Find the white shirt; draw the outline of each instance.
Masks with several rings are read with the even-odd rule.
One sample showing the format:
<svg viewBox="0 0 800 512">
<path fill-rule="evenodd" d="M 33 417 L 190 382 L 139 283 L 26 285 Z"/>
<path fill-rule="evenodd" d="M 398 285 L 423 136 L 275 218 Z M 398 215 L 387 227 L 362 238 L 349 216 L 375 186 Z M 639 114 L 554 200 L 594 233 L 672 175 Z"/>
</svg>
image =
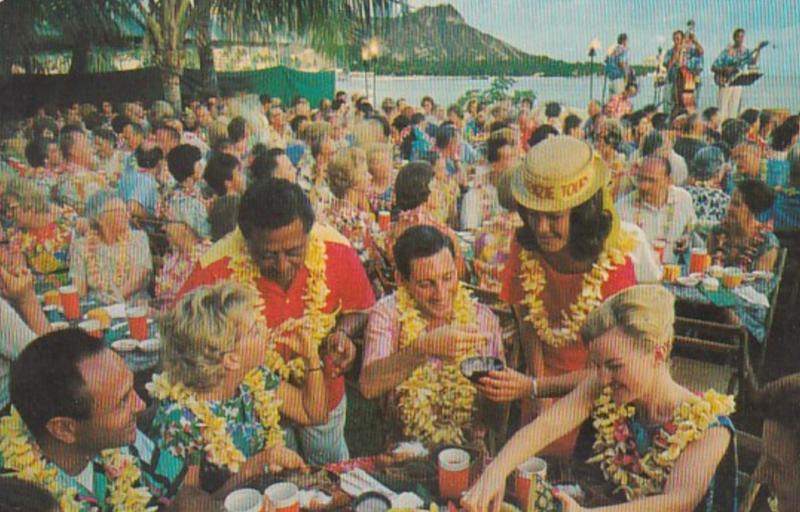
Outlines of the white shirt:
<svg viewBox="0 0 800 512">
<path fill-rule="evenodd" d="M 670 163 L 671 171 L 671 175 L 670 175 L 672 184 L 678 186 L 683 186 L 686 182 L 688 178 L 688 169 L 687 164 L 684 158 L 673 150 L 671 150 L 668 159 Z"/>
<path fill-rule="evenodd" d="M 665 240 L 667 245 L 664 254 L 664 263 L 676 263 L 676 258 L 673 250 L 676 241 L 686 234 L 690 232 L 696 222 L 696 218 L 691 195 L 684 189 L 670 185 L 666 203 L 659 209 L 638 200 L 638 191 L 634 191 L 617 200 L 616 207 L 621 219 L 639 226 L 644 232 L 649 242 L 661 239 Z"/>
<path fill-rule="evenodd" d="M 648 283 L 657 283 L 661 281 L 662 268 L 656 260 L 655 254 L 643 230 L 634 224 L 627 222 L 621 222 L 620 230 L 635 240 L 635 245 L 629 256 L 634 267 L 637 283 L 641 284 Z"/>
<path fill-rule="evenodd" d="M 35 338 L 35 334 L 22 319 L 11 305 L 4 299 L 0 297 L 0 409 L 5 408 L 10 401 L 9 390 L 9 380 L 12 361 L 17 358 L 22 350 Z"/>
</svg>

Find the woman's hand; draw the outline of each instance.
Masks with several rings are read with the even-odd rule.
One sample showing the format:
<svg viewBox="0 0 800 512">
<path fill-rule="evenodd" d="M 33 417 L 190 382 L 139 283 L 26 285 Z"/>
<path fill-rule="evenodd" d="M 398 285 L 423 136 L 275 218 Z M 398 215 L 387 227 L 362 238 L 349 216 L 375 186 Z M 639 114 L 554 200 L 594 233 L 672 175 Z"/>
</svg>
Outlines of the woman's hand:
<svg viewBox="0 0 800 512">
<path fill-rule="evenodd" d="M 467 512 L 498 512 L 503 501 L 506 477 L 496 471 L 490 466 L 473 487 L 465 494 L 461 500 L 461 505 Z"/>
<path fill-rule="evenodd" d="M 284 446 L 277 446 L 264 451 L 267 452 L 268 461 L 265 463 L 265 467 L 268 467 L 270 473 L 279 473 L 287 469 L 294 470 L 294 469 L 302 471 L 304 473 L 308 473 L 309 469 L 298 453 Z"/>
<path fill-rule="evenodd" d="M 0 294 L 6 297 L 13 302 L 17 303 L 32 297 L 35 301 L 34 282 L 33 275 L 27 267 L 22 266 L 11 272 L 0 266 Z"/>
<path fill-rule="evenodd" d="M 501 371 L 490 371 L 488 376 L 480 379 L 480 383 L 476 386 L 478 390 L 490 400 L 496 402 L 509 402 L 530 396 L 533 386 L 531 377 L 516 371 L 510 368 L 506 368 Z"/>
</svg>

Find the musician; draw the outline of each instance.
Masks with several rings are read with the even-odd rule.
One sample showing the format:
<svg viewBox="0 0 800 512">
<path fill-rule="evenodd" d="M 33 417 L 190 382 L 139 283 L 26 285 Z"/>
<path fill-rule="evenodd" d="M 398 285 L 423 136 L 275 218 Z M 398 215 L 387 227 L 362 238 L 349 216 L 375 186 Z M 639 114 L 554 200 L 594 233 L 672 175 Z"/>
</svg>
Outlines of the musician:
<svg viewBox="0 0 800 512">
<path fill-rule="evenodd" d="M 740 107 L 743 90 L 743 86 L 737 86 L 729 85 L 729 80 L 737 73 L 744 70 L 749 66 L 756 65 L 760 54 L 760 47 L 753 51 L 749 51 L 744 47 L 745 30 L 738 27 L 733 33 L 733 44 L 724 49 L 713 63 L 712 70 L 715 75 L 715 79 L 719 87 L 718 94 L 718 106 L 720 110 L 720 116 L 722 120 L 733 117 L 737 117 Z"/>
<path fill-rule="evenodd" d="M 628 36 L 624 33 L 620 33 L 617 39 L 617 43 L 605 59 L 605 72 L 609 85 L 609 91 L 610 95 L 623 94 L 626 83 L 630 80 L 631 74 L 628 62 Z"/>
<path fill-rule="evenodd" d="M 686 33 L 680 30 L 673 32 L 673 47 L 668 50 L 665 57 L 667 61 L 667 80 L 671 84 L 672 98 L 672 111 L 683 108 L 692 114 L 696 109 L 696 98 L 699 97 L 700 75 L 703 69 L 704 59 L 704 50 L 691 28 L 694 24 L 690 22 L 690 30 Z"/>
</svg>

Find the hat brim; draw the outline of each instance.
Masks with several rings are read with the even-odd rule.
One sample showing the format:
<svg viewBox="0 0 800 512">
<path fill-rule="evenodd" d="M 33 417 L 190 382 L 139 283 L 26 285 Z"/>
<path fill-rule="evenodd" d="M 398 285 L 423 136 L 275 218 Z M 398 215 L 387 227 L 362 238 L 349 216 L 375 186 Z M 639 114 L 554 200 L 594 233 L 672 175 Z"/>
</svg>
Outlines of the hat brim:
<svg viewBox="0 0 800 512">
<path fill-rule="evenodd" d="M 543 212 L 557 212 L 571 209 L 587 201 L 604 186 L 610 182 L 610 171 L 600 157 L 595 154 L 586 165 L 590 182 L 577 193 L 567 198 L 553 198 L 545 197 L 541 194 L 535 194 L 529 190 L 525 183 L 525 161 L 520 162 L 513 172 L 513 176 L 511 180 L 511 192 L 514 199 L 519 205 L 531 210 Z"/>
</svg>

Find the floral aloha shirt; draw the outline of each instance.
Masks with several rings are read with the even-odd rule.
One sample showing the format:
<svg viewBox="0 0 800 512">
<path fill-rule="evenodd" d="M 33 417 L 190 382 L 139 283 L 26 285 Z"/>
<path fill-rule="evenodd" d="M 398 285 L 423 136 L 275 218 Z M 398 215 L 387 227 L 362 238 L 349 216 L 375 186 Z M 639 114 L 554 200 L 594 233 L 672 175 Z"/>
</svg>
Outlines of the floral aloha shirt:
<svg viewBox="0 0 800 512">
<path fill-rule="evenodd" d="M 692 197 L 694 207 L 698 224 L 701 225 L 711 226 L 719 224 L 725 216 L 730 200 L 730 196 L 720 189 L 703 187 L 689 186 L 685 188 Z"/>
<path fill-rule="evenodd" d="M 155 429 L 159 434 L 159 445 L 162 450 L 168 450 L 173 456 L 187 460 L 188 464 L 195 465 L 200 464 L 205 453 L 202 431 L 198 418 L 188 409 L 180 407 L 175 401 L 167 400 L 159 403 L 153 424 Z M 267 432 L 258 417 L 252 392 L 246 384 L 240 384 L 238 393 L 234 398 L 222 401 L 218 400 L 206 402 L 214 415 L 225 420 L 227 431 L 237 449 L 247 458 L 259 452 L 266 446 Z M 262 366 L 257 369 L 263 374 L 267 390 L 276 389 L 280 383 L 279 377 L 267 368 Z"/>
</svg>

